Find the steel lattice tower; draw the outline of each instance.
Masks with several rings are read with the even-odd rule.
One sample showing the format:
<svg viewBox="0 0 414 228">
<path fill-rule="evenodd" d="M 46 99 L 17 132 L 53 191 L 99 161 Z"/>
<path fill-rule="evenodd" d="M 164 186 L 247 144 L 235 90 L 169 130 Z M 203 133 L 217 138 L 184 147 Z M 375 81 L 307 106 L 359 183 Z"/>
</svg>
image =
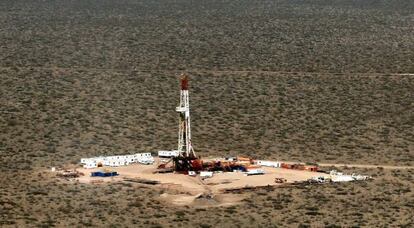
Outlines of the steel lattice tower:
<svg viewBox="0 0 414 228">
<path fill-rule="evenodd" d="M 178 150 L 181 156 L 186 157 L 190 157 L 195 158 L 196 156 L 193 148 L 191 142 L 191 136 L 190 113 L 189 99 L 188 82 L 188 76 L 183 74 L 181 78 L 180 103 L 176 110 L 179 114 L 179 121 L 178 144 Z"/>
</svg>

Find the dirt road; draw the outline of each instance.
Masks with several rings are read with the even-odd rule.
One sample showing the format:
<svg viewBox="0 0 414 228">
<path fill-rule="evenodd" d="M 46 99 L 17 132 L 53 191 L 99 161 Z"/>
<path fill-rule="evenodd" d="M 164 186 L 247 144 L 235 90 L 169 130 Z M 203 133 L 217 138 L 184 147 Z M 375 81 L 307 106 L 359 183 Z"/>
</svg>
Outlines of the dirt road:
<svg viewBox="0 0 414 228">
<path fill-rule="evenodd" d="M 414 169 L 414 166 L 396 166 L 382 165 L 378 165 L 360 164 L 338 164 L 324 163 L 320 163 L 317 165 L 324 167 L 345 167 L 364 168 L 375 168 L 394 169 Z"/>
<path fill-rule="evenodd" d="M 414 169 L 414 166 L 399 166 L 381 165 L 363 164 L 354 164 L 336 163 L 316 163 L 321 167 L 344 167 L 363 168 L 367 168 L 372 169 L 376 168 L 391 169 Z M 285 163 L 290 164 L 296 164 L 301 163 L 305 164 L 302 162 L 286 161 L 282 161 Z"/>
<path fill-rule="evenodd" d="M 400 73 L 396 72 L 392 73 L 378 72 L 325 72 L 303 71 L 284 71 L 244 70 L 211 70 L 192 68 L 194 69 L 187 69 L 187 72 L 194 73 L 218 73 L 222 74 L 231 73 L 236 73 L 240 74 L 244 73 L 267 74 L 294 74 L 292 75 L 300 74 L 327 75 L 338 74 L 355 75 L 366 76 L 370 77 L 379 76 L 414 76 L 414 73 Z M 5 70 L 15 69 L 26 70 L 30 70 L 34 69 L 39 70 L 60 70 L 67 71 L 71 70 L 84 71 L 91 71 L 100 72 L 104 71 L 123 72 L 135 71 L 136 72 L 151 72 L 151 69 L 137 68 L 107 68 L 85 67 L 59 67 L 53 66 L 49 67 L 45 66 L 18 66 L 8 67 L 0 66 L 0 69 Z M 182 70 L 165 69 L 161 72 L 171 72 L 179 74 L 182 73 Z"/>
</svg>

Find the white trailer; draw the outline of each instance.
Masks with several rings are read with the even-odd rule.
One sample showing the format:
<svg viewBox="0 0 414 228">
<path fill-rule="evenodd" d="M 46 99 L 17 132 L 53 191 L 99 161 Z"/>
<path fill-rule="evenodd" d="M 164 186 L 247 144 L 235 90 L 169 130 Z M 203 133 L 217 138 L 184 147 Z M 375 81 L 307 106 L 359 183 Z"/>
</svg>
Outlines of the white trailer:
<svg viewBox="0 0 414 228">
<path fill-rule="evenodd" d="M 149 165 L 154 163 L 154 158 L 152 157 L 141 157 L 143 158 L 138 158 L 138 163 L 145 164 L 145 165 Z"/>
<path fill-rule="evenodd" d="M 334 176 L 331 176 L 331 180 L 334 182 L 345 182 L 354 181 L 355 179 L 350 175 L 338 175 Z"/>
<path fill-rule="evenodd" d="M 246 174 L 247 176 L 254 175 L 264 175 L 265 173 L 265 171 L 261 169 L 251 169 L 247 171 Z"/>
<path fill-rule="evenodd" d="M 200 177 L 203 177 L 208 178 L 213 176 L 213 172 L 207 171 L 201 171 L 200 173 Z"/>
<path fill-rule="evenodd" d="M 97 163 L 93 162 L 89 162 L 85 163 L 83 167 L 85 168 L 89 168 L 87 169 L 92 168 L 97 168 Z"/>
<path fill-rule="evenodd" d="M 280 168 L 281 166 L 281 162 L 269 161 L 262 160 L 258 160 L 256 161 L 258 165 L 269 167 L 271 167 Z"/>
<path fill-rule="evenodd" d="M 170 158 L 179 156 L 179 151 L 177 150 L 174 150 L 170 151 L 158 151 L 158 156 L 162 158 Z"/>
</svg>

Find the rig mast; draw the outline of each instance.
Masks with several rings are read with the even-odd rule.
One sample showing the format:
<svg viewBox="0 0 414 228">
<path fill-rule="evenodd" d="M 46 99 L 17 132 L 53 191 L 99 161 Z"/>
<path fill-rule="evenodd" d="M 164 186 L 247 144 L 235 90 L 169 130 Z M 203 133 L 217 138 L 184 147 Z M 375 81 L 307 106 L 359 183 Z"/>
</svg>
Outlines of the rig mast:
<svg viewBox="0 0 414 228">
<path fill-rule="evenodd" d="M 179 155 L 183 157 L 187 157 L 194 158 L 196 157 L 194 150 L 191 143 L 191 130 L 190 117 L 189 94 L 188 87 L 189 85 L 188 80 L 188 76 L 182 73 L 181 78 L 180 103 L 176 110 L 179 114 L 179 124 L 178 143 L 178 147 Z"/>
<path fill-rule="evenodd" d="M 190 114 L 188 84 L 188 76 L 183 74 L 181 78 L 180 103 L 176 110 L 179 114 L 179 121 L 178 144 L 178 156 L 173 158 L 174 167 L 174 171 L 179 172 L 199 171 L 203 169 L 203 161 L 196 156 L 193 147 L 192 148 L 191 135 Z"/>
</svg>

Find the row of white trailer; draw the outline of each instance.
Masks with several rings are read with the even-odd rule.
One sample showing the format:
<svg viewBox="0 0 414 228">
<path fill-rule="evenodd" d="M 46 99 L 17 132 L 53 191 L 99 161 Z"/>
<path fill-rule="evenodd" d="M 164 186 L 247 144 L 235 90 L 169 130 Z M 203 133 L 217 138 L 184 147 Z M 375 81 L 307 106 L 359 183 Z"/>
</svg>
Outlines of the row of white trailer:
<svg viewBox="0 0 414 228">
<path fill-rule="evenodd" d="M 105 166 L 115 167 L 128 165 L 133 163 L 150 164 L 154 164 L 154 159 L 151 153 L 135 153 L 137 154 L 123 155 L 107 156 L 103 156 L 88 158 L 81 158 L 81 163 L 84 168 L 94 168 L 98 167 Z M 164 151 L 158 151 L 158 156 L 161 158 L 169 158 L 176 157 L 180 154 L 178 150 Z"/>
<path fill-rule="evenodd" d="M 115 167 L 128 165 L 134 163 L 148 164 L 152 164 L 154 163 L 154 159 L 151 153 L 138 153 L 136 154 L 126 155 L 104 156 L 95 157 L 89 158 L 82 158 L 81 161 L 81 165 L 82 163 L 84 168 L 94 168 L 104 166 L 108 166 Z"/>
</svg>

